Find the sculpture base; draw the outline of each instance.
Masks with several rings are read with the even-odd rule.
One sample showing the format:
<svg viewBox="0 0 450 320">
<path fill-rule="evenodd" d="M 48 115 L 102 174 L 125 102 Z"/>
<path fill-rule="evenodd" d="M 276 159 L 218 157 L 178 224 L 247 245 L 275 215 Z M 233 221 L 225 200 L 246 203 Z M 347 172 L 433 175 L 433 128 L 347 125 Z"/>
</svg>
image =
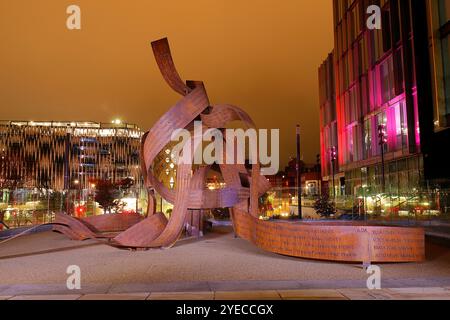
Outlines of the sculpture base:
<svg viewBox="0 0 450 320">
<path fill-rule="evenodd" d="M 262 221 L 243 211 L 234 208 L 232 215 L 233 223 L 237 235 L 251 242 L 264 250 L 289 256 L 320 260 L 369 263 L 376 262 L 419 262 L 425 260 L 425 241 L 424 228 L 397 227 L 370 225 L 358 222 L 304 222 Z"/>
</svg>

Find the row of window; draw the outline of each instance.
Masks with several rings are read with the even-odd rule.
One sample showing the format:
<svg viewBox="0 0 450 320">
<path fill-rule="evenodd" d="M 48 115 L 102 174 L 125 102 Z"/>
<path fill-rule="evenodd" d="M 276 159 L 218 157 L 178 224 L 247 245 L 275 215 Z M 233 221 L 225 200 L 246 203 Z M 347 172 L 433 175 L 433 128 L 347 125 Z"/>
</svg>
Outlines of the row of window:
<svg viewBox="0 0 450 320">
<path fill-rule="evenodd" d="M 403 78 L 401 68 L 401 62 L 399 67 L 394 68 L 394 62 L 396 59 L 401 60 L 401 51 L 398 51 L 400 57 L 390 56 L 366 75 L 362 76 L 359 82 L 354 83 L 352 87 L 341 95 L 340 100 L 340 104 L 343 111 L 344 119 L 340 119 L 347 125 L 359 120 L 366 115 L 375 111 L 401 95 L 404 91 Z"/>
<path fill-rule="evenodd" d="M 419 189 L 421 178 L 423 175 L 421 168 L 423 168 L 422 157 L 410 157 L 412 158 L 403 159 L 390 162 L 385 164 L 385 189 L 387 193 L 394 195 L 398 195 L 402 196 L 409 195 L 414 192 L 414 188 Z M 345 180 L 346 194 L 357 194 L 362 196 L 367 195 L 381 193 L 382 191 L 382 171 L 381 164 L 365 168 L 360 168 L 346 172 Z"/>
<path fill-rule="evenodd" d="M 323 147 L 322 156 L 323 159 L 322 164 L 323 164 L 322 171 L 322 176 L 327 176 L 331 175 L 333 170 L 332 167 L 333 148 L 337 155 L 339 150 L 338 150 L 337 127 L 337 122 L 332 122 L 332 123 L 324 127 L 322 131 L 322 149 Z M 338 159 L 336 159 L 335 164 L 335 172 L 338 172 Z"/>
<path fill-rule="evenodd" d="M 411 30 L 409 21 L 404 21 L 401 26 L 402 17 L 407 19 L 410 10 L 408 1 L 398 0 L 383 1 L 369 0 L 349 1 L 335 0 L 335 16 L 337 36 L 336 39 L 336 53 L 337 57 L 341 57 L 346 51 L 351 50 L 354 43 L 365 30 L 367 31 L 366 22 L 369 18 L 367 11 L 368 7 L 372 5 L 376 5 L 383 9 L 381 18 L 382 26 L 381 30 L 375 30 L 371 32 L 374 42 L 373 41 L 374 58 L 379 59 L 385 51 L 386 52 L 398 43 L 401 38 L 401 27 L 407 28 L 405 34 L 409 34 Z M 447 0 L 438 0 L 441 1 L 449 1 Z"/>
<path fill-rule="evenodd" d="M 436 91 L 434 99 L 434 103 L 436 107 L 434 110 L 435 129 L 450 127 L 450 0 L 437 0 L 431 4 L 430 13 L 434 18 L 431 25 L 431 32 L 440 36 L 431 43 L 430 46 L 433 50 L 432 55 L 432 65 L 434 70 L 435 76 L 433 80 L 433 86 Z"/>
<path fill-rule="evenodd" d="M 364 160 L 381 154 L 381 139 L 379 136 L 379 127 L 384 125 L 385 129 L 386 144 L 383 144 L 385 152 L 390 152 L 408 149 L 408 134 L 406 110 L 406 105 L 403 101 L 390 106 L 386 107 L 382 111 L 370 116 L 366 117 L 363 123 L 357 123 L 347 126 L 345 133 L 344 163 L 347 164 L 356 161 Z"/>
</svg>

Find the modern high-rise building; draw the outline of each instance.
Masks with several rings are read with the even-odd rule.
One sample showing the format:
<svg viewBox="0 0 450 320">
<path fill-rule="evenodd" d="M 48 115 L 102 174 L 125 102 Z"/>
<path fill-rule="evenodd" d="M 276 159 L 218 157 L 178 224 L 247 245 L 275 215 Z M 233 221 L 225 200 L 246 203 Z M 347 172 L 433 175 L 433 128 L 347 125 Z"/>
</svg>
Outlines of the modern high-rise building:
<svg viewBox="0 0 450 320">
<path fill-rule="evenodd" d="M 339 171 L 339 164 L 336 156 L 338 152 L 336 105 L 334 70 L 334 56 L 331 52 L 319 69 L 319 83 L 320 123 L 321 167 L 322 176 L 328 183 L 328 188 L 333 188 L 333 176 L 334 178 L 334 186 L 335 188 L 340 185 L 340 180 L 345 178 L 344 173 Z M 337 189 L 335 192 L 339 192 Z"/>
<path fill-rule="evenodd" d="M 41 188 L 59 191 L 75 188 L 83 189 L 88 188 L 91 181 L 101 179 L 110 179 L 115 182 L 125 178 L 133 178 L 137 183 L 141 183 L 140 160 L 140 141 L 142 134 L 141 130 L 135 125 L 119 123 L 67 122 L 0 121 L 0 189 L 23 188 Z"/>
<path fill-rule="evenodd" d="M 336 192 L 354 195 L 363 192 L 401 194 L 423 186 L 448 186 L 450 174 L 449 158 L 446 151 L 450 144 L 450 63 L 449 36 L 450 0 L 390 0 L 379 1 L 357 0 L 333 0 L 335 45 L 333 52 L 319 69 L 321 124 L 321 153 L 323 177 L 330 187 L 334 172 Z M 374 4 L 381 9 L 381 29 L 369 29 L 366 22 L 377 12 L 367 9 Z"/>
</svg>

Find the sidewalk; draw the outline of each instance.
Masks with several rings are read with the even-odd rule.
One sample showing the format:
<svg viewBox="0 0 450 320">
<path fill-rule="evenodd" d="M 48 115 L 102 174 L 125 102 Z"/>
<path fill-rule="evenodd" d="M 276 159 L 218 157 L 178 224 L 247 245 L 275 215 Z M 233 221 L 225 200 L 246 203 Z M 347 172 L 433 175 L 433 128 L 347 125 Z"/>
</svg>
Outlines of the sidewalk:
<svg viewBox="0 0 450 320">
<path fill-rule="evenodd" d="M 429 287 L 425 288 L 393 288 L 376 290 L 360 289 L 317 289 L 295 290 L 276 290 L 254 291 L 212 291 L 190 292 L 156 292 L 113 294 L 101 294 L 41 295 L 0 296 L 0 300 L 257 300 L 365 300 L 450 300 L 450 287 Z"/>
<path fill-rule="evenodd" d="M 432 298 L 439 298 L 450 289 L 450 250 L 446 247 L 427 242 L 427 259 L 420 263 L 392 264 L 379 264 L 382 273 L 381 288 L 402 288 L 392 291 L 365 292 L 368 273 L 358 264 L 347 264 L 287 257 L 263 251 L 243 239 L 235 238 L 231 228 L 224 228 L 208 234 L 201 240 L 183 241 L 169 250 L 128 251 L 88 241 L 82 242 L 71 241 L 62 235 L 50 232 L 39 233 L 21 237 L 0 246 L 0 296 L 17 299 L 22 296 L 41 296 L 77 299 L 81 298 L 137 296 L 143 299 L 169 296 L 206 294 L 210 299 L 224 299 L 224 295 L 236 299 L 242 295 L 247 296 L 267 294 L 272 298 L 285 298 L 282 293 L 308 298 L 317 295 L 321 298 L 324 293 L 352 298 L 362 295 L 367 298 L 379 298 L 385 295 L 392 299 L 404 294 L 406 290 L 411 290 L 411 298 L 427 298 L 416 295 L 433 292 Z M 67 268 L 72 265 L 79 266 L 81 271 L 81 291 L 71 291 L 65 286 L 68 278 Z"/>
</svg>

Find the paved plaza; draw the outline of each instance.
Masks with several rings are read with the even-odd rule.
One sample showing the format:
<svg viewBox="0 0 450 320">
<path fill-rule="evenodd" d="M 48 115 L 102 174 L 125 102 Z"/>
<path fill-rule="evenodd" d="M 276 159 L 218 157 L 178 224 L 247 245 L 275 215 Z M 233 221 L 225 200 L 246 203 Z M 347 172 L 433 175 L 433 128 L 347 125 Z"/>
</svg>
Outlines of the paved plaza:
<svg viewBox="0 0 450 320">
<path fill-rule="evenodd" d="M 76 242 L 54 232 L 43 232 L 17 238 L 0 245 L 0 299 L 64 298 L 69 299 L 258 299 L 378 299 L 429 298 L 442 299 L 450 297 L 450 249 L 427 241 L 427 259 L 424 263 L 384 264 L 380 265 L 382 272 L 382 290 L 370 291 L 366 288 L 367 273 L 360 265 L 318 261 L 294 258 L 264 252 L 246 241 L 235 237 L 230 227 L 220 227 L 200 239 L 181 240 L 174 248 L 162 250 L 136 251 L 122 250 L 92 241 Z M 81 270 L 81 290 L 67 290 L 66 283 L 68 275 L 66 271 L 69 265 L 78 265 Z"/>
<path fill-rule="evenodd" d="M 0 296 L 0 300 L 406 300 L 450 300 L 450 287 L 435 287 L 433 288 L 394 288 L 377 290 L 359 289 L 314 289 L 292 290 L 264 290 L 242 291 L 214 291 L 192 292 L 147 292 L 116 294 L 112 293 L 104 294 L 90 294 L 34 295 Z"/>
</svg>

